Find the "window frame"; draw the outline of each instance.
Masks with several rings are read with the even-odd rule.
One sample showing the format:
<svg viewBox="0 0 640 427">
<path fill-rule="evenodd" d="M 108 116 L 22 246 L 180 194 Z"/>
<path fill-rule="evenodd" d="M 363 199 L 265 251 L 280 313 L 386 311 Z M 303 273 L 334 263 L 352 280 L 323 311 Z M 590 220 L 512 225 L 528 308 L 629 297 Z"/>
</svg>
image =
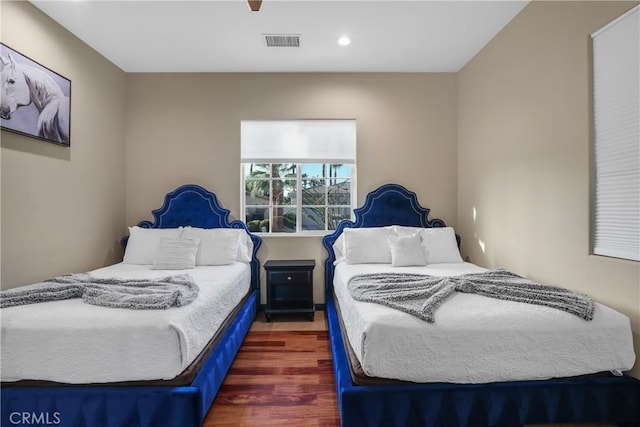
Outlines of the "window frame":
<svg viewBox="0 0 640 427">
<path fill-rule="evenodd" d="M 356 163 L 348 163 L 350 172 L 349 176 L 327 177 L 328 165 L 340 164 L 335 162 L 321 162 L 317 160 L 306 162 L 241 162 L 240 172 L 241 176 L 241 221 L 246 224 L 246 207 L 264 208 L 268 211 L 269 221 L 269 230 L 252 232 L 260 236 L 297 237 L 322 236 L 333 233 L 335 229 L 327 229 L 328 223 L 329 208 L 348 208 L 350 216 L 344 219 L 353 220 L 357 200 L 356 189 L 356 178 L 357 174 Z M 273 204 L 272 184 L 274 180 L 271 172 L 274 164 L 291 164 L 296 166 L 296 202 L 288 205 L 277 205 Z M 269 203 L 264 205 L 248 205 L 246 201 L 246 191 L 247 175 L 246 168 L 252 164 L 269 164 L 269 176 L 261 179 L 269 180 Z M 296 228 L 295 232 L 272 231 L 272 225 L 273 209 L 278 207 L 289 208 L 295 208 L 296 216 Z M 324 197 L 325 203 L 321 205 L 303 205 L 303 190 L 302 181 L 311 178 L 324 180 Z M 350 184 L 350 205 L 337 205 L 329 204 L 328 179 L 348 180 Z M 324 216 L 325 230 L 302 230 L 303 207 L 319 207 L 325 209 Z M 322 177 L 303 177 L 302 167 L 306 164 L 324 165 Z M 277 178 L 278 179 L 292 179 L 291 177 Z"/>
</svg>

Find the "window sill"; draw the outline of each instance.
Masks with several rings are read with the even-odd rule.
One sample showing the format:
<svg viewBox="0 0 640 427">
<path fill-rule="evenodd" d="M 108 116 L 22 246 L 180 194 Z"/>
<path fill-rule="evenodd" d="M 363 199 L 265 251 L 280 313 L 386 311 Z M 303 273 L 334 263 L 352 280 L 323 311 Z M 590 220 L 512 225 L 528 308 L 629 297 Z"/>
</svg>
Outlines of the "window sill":
<svg viewBox="0 0 640 427">
<path fill-rule="evenodd" d="M 333 233 L 333 231 L 319 231 L 317 232 L 295 233 L 270 233 L 256 232 L 252 232 L 252 234 L 256 235 L 262 238 L 270 237 L 283 238 L 306 237 L 323 237 L 329 234 Z"/>
</svg>

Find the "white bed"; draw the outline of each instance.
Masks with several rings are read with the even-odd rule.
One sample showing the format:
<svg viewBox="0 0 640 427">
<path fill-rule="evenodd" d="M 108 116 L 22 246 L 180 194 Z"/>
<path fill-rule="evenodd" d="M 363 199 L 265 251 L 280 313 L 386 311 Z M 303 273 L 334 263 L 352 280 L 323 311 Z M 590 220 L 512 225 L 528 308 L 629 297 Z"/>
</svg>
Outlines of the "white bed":
<svg viewBox="0 0 640 427">
<path fill-rule="evenodd" d="M 251 268 L 248 263 L 236 262 L 230 265 L 216 266 L 201 266 L 187 270 L 152 270 L 150 265 L 118 264 L 92 271 L 93 276 L 101 278 L 158 278 L 176 274 L 190 273 L 199 287 L 199 295 L 192 303 L 182 307 L 173 307 L 166 310 L 137 310 L 110 308 L 86 304 L 80 298 L 6 308 L 2 310 L 1 377 L 3 382 L 23 380 L 44 380 L 74 384 L 105 383 L 124 381 L 167 380 L 175 377 L 191 364 L 227 317 L 247 294 L 250 288 Z"/>
<path fill-rule="evenodd" d="M 635 358 L 629 318 L 597 302 L 593 321 L 587 321 L 566 312 L 547 307 L 494 299 L 472 294 L 456 293 L 436 311 L 434 324 L 428 323 L 403 312 L 378 304 L 354 301 L 346 286 L 349 278 L 357 274 L 380 272 L 408 272 L 440 276 L 482 272 L 487 270 L 470 263 L 431 264 L 421 267 L 393 267 L 389 264 L 349 264 L 342 262 L 336 265 L 333 285 L 348 339 L 363 370 L 368 376 L 417 382 L 482 383 L 505 381 L 532 380 L 574 376 L 605 371 L 627 371 L 633 366 Z"/>
<path fill-rule="evenodd" d="M 480 267 L 464 263 L 459 251 L 460 239 L 440 218 L 429 218 L 430 210 L 419 203 L 415 193 L 398 184 L 385 184 L 367 194 L 364 203 L 354 210 L 354 221 L 341 221 L 334 232 L 322 238 L 328 256 L 325 261 L 326 308 L 341 425 L 438 425 L 455 426 L 602 423 L 633 425 L 640 423 L 640 381 L 624 373 L 587 375 L 579 374 L 630 368 L 635 360 L 628 318 L 600 304 L 595 305 L 593 321 L 586 321 L 569 313 L 540 306 L 499 300 L 472 294 L 453 293 L 434 311 L 434 323 L 424 322 L 400 311 L 369 302 L 355 302 L 345 288 L 345 281 L 354 274 L 376 271 L 419 272 L 436 275 L 483 271 Z M 563 283 L 542 283 L 562 287 Z M 558 358 L 565 364 L 560 368 Z"/>
<path fill-rule="evenodd" d="M 166 194 L 162 206 L 152 211 L 153 221 L 144 220 L 129 229 L 129 235 L 121 240 L 125 249 L 123 263 L 96 270 L 91 273 L 100 278 L 138 279 L 190 274 L 200 289 L 195 300 L 190 280 L 177 290 L 183 297 L 165 292 L 143 292 L 142 298 L 132 297 L 131 289 L 114 289 L 109 299 L 91 300 L 95 305 L 84 304 L 81 300 L 52 301 L 61 294 L 51 291 L 52 283 L 16 288 L 0 295 L 2 323 L 1 361 L 2 397 L 0 401 L 0 425 L 14 423 L 13 414 L 31 414 L 35 417 L 58 414 L 62 425 L 101 427 L 144 425 L 158 427 L 201 426 L 255 318 L 260 300 L 260 263 L 256 254 L 262 243 L 240 220 L 229 221 L 230 211 L 221 206 L 215 194 L 198 185 L 185 184 Z M 108 308 L 103 306 L 106 302 L 119 307 L 130 307 L 140 302 L 156 304 L 157 309 Z M 71 279 L 71 291 L 79 291 L 85 277 L 81 275 Z M 48 300 L 51 301 L 13 307 L 14 303 Z M 179 306 L 164 309 L 164 304 Z"/>
</svg>

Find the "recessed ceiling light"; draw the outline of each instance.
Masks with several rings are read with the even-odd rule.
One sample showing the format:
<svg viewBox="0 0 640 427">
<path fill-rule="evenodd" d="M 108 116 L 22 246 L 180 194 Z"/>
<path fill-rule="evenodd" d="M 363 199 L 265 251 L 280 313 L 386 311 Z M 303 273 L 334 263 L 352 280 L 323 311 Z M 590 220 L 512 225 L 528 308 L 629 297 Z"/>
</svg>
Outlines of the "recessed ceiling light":
<svg viewBox="0 0 640 427">
<path fill-rule="evenodd" d="M 341 46 L 347 46 L 351 43 L 351 39 L 347 36 L 343 36 L 338 39 L 338 44 Z"/>
</svg>

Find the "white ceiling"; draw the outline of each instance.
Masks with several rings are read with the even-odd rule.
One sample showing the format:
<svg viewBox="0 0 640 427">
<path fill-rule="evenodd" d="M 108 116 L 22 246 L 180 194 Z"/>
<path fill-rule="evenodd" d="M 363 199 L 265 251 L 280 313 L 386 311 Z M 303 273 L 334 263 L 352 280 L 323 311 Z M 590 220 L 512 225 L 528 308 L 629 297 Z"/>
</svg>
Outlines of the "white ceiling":
<svg viewBox="0 0 640 427">
<path fill-rule="evenodd" d="M 245 0 L 174 1 L 88 0 L 30 0 L 33 4 L 126 72 L 457 72 L 515 16 L 525 7 L 528 1 L 410 1 L 264 0 L 260 12 L 251 12 Z M 300 34 L 300 47 L 266 47 L 263 34 Z M 340 47 L 336 39 L 346 34 L 353 40 L 350 46 Z"/>
</svg>

